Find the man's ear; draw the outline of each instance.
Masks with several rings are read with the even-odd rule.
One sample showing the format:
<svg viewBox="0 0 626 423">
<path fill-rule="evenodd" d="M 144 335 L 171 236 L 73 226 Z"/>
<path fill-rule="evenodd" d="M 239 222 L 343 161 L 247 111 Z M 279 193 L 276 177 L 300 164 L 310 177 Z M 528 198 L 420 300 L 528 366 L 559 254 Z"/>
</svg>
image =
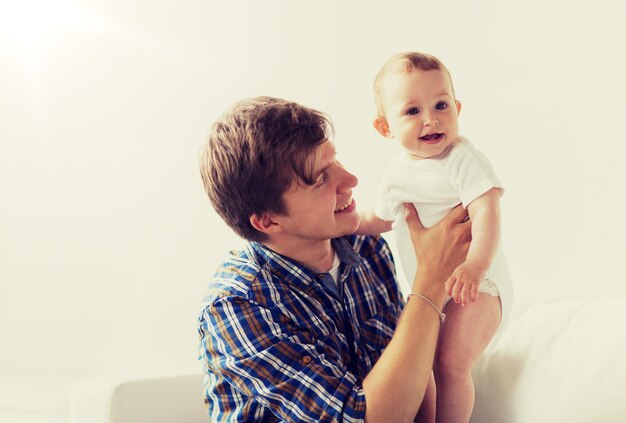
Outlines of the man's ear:
<svg viewBox="0 0 626 423">
<path fill-rule="evenodd" d="M 269 213 L 264 213 L 260 215 L 254 213 L 249 219 L 251 225 L 257 230 L 263 233 L 268 234 L 274 233 L 280 231 L 281 228 L 279 224 L 273 219 L 273 215 Z"/>
<path fill-rule="evenodd" d="M 455 100 L 456 107 L 457 111 L 457 115 L 459 115 L 461 110 L 461 102 L 459 100 Z"/>
<path fill-rule="evenodd" d="M 393 136 L 389 130 L 389 127 L 387 122 L 385 118 L 380 116 L 374 120 L 373 125 L 374 127 L 383 137 L 388 138 L 393 138 Z"/>
</svg>

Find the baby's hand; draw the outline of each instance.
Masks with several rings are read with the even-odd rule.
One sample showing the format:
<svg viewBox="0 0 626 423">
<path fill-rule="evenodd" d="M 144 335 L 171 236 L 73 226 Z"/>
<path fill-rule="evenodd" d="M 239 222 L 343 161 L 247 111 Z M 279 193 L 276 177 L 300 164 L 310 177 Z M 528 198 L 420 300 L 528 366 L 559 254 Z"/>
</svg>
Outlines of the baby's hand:
<svg viewBox="0 0 626 423">
<path fill-rule="evenodd" d="M 447 294 L 451 296 L 457 304 L 460 302 L 462 306 L 468 305 L 470 301 L 475 302 L 478 296 L 478 289 L 486 271 L 484 267 L 469 261 L 465 261 L 455 269 L 446 283 L 446 288 Z"/>
</svg>

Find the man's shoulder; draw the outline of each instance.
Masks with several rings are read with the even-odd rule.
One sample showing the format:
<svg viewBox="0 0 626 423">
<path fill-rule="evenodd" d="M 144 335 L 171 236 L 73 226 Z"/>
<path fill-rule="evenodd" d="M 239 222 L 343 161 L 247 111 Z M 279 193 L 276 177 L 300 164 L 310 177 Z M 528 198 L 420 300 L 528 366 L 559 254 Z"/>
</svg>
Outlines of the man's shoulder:
<svg viewBox="0 0 626 423">
<path fill-rule="evenodd" d="M 208 285 L 203 302 L 210 303 L 219 298 L 231 296 L 243 297 L 247 298 L 250 294 L 251 286 L 259 281 L 268 277 L 268 272 L 250 244 L 246 244 L 242 249 L 229 252 L 227 256 L 218 267 L 211 278 Z"/>
<path fill-rule="evenodd" d="M 367 260 L 376 259 L 387 258 L 391 259 L 390 249 L 385 239 L 380 235 L 348 235 L 343 237 L 355 252 L 361 257 Z"/>
<path fill-rule="evenodd" d="M 359 262 L 355 269 L 355 275 L 365 283 L 364 289 L 369 292 L 377 292 L 382 295 L 390 301 L 395 302 L 399 295 L 399 287 L 397 283 L 395 264 L 392 254 L 387 242 L 383 236 L 379 235 L 350 235 L 345 237 L 346 242 L 350 243 L 354 251 L 359 258 Z"/>
</svg>

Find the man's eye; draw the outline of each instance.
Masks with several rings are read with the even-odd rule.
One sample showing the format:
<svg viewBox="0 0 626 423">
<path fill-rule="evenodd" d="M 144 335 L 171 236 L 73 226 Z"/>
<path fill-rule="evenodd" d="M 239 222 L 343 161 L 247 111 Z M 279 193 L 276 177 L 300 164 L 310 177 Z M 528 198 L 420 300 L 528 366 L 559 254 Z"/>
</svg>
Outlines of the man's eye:
<svg viewBox="0 0 626 423">
<path fill-rule="evenodd" d="M 413 108 L 409 108 L 406 112 L 407 115 L 416 115 L 420 112 L 419 108 L 415 107 L 411 107 Z"/>
<path fill-rule="evenodd" d="M 317 185 L 320 186 L 324 185 L 328 178 L 328 171 L 327 173 L 326 171 L 322 173 L 319 178 L 318 181 Z"/>
<path fill-rule="evenodd" d="M 448 106 L 448 104 L 444 102 L 438 102 L 436 105 L 436 109 L 439 110 L 443 110 L 447 108 Z"/>
</svg>

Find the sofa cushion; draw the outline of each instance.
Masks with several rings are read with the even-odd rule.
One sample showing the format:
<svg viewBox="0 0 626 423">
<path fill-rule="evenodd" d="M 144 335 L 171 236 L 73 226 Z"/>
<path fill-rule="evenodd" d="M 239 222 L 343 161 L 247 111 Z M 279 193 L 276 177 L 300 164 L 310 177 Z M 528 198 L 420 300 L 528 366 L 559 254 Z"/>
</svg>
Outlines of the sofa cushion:
<svg viewBox="0 0 626 423">
<path fill-rule="evenodd" d="M 70 423 L 169 423 L 174 422 L 197 423 L 209 421 L 205 410 L 202 394 L 202 376 L 199 371 L 197 374 L 177 375 L 119 374 L 89 378 L 73 386 L 71 392 Z"/>
<path fill-rule="evenodd" d="M 476 390 L 476 401 L 471 423 L 552 423 L 557 422 L 580 423 L 613 423 L 626 420 L 626 363 L 623 358 L 626 351 L 626 298 L 611 299 L 575 300 L 543 300 L 533 303 L 517 318 L 512 320 L 491 343 L 475 367 L 473 374 Z"/>
<path fill-rule="evenodd" d="M 67 421 L 68 415 L 69 396 L 70 386 L 77 381 L 73 378 L 35 375 L 17 375 L 12 373 L 8 374 L 0 374 L 0 422 L 23 423 L 63 423 Z"/>
</svg>

